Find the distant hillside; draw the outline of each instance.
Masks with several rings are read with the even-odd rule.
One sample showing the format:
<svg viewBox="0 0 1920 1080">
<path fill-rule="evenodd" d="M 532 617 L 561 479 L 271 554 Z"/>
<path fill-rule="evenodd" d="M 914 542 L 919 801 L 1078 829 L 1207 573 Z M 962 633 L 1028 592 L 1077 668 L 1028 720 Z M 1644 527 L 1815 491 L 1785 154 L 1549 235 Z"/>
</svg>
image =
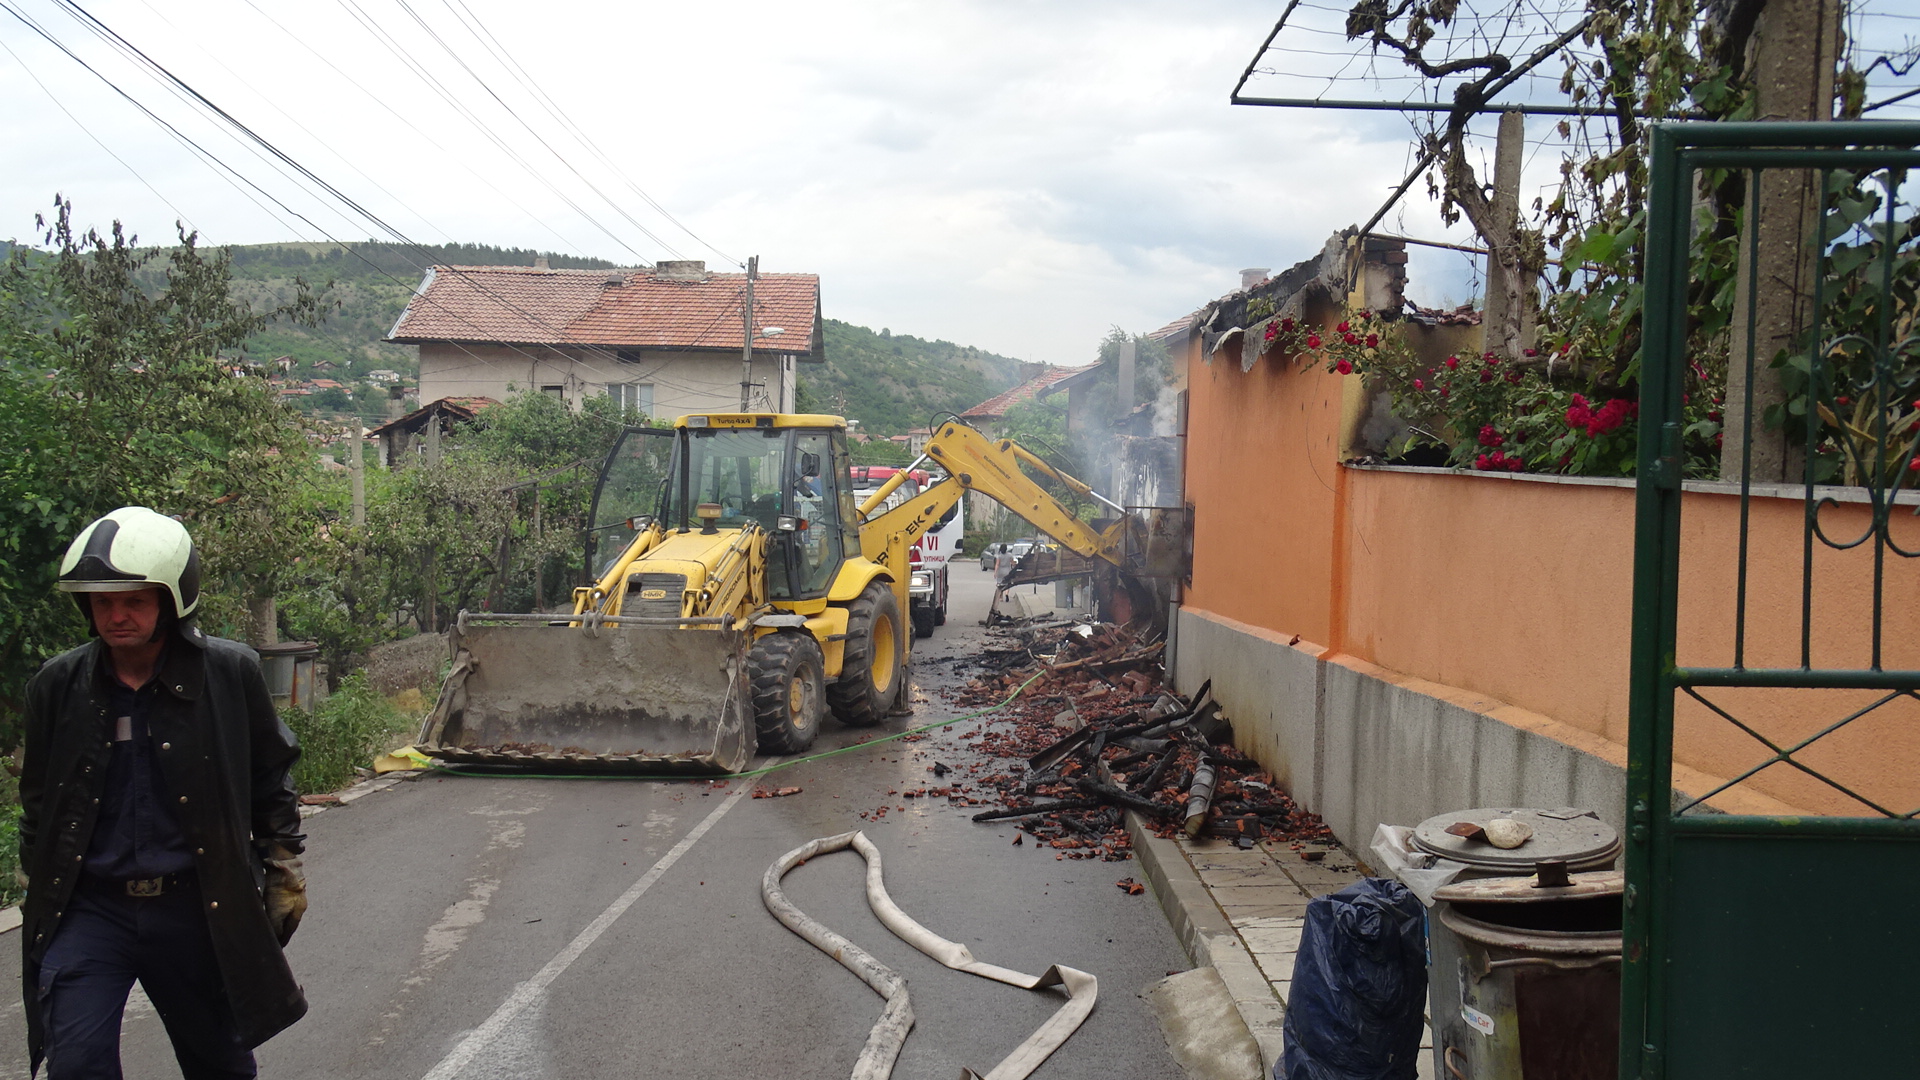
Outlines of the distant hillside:
<svg viewBox="0 0 1920 1080">
<path fill-rule="evenodd" d="M 340 304 L 320 330 L 284 325 L 274 325 L 251 339 L 246 347 L 253 358 L 267 360 L 285 355 L 295 359 L 294 375 L 305 377 L 315 373 L 314 363 L 325 360 L 353 374 L 385 368 L 410 376 L 418 373 L 414 349 L 381 343 L 430 265 L 533 265 L 536 257 L 546 257 L 554 268 L 607 269 L 615 263 L 548 252 L 474 244 L 448 244 L 421 248 L 371 241 L 345 244 L 310 243 L 234 246 L 232 251 L 235 294 L 259 307 L 272 307 L 291 296 L 296 275 L 316 288 L 332 283 L 330 298 Z"/>
<path fill-rule="evenodd" d="M 332 284 L 327 296 L 336 307 L 318 330 L 277 323 L 248 340 L 247 355 L 261 362 L 291 356 L 290 383 L 325 377 L 344 386 L 296 399 L 302 409 L 331 414 L 352 410 L 373 421 L 386 414 L 386 391 L 365 381 L 368 371 L 391 370 L 410 380 L 418 374 L 415 349 L 382 343 L 429 265 L 531 265 L 542 256 L 556 269 L 610 269 L 615 263 L 554 253 L 471 244 L 443 245 L 421 249 L 374 241 L 344 244 L 290 243 L 231 247 L 234 294 L 263 310 L 292 298 L 296 275 L 317 289 Z M 879 435 L 903 434 L 945 411 L 961 412 L 1019 383 L 1024 362 L 942 340 L 927 340 L 827 319 L 825 364 L 803 364 L 800 373 L 804 408 L 836 413 L 858 421 L 862 430 Z"/>
<path fill-rule="evenodd" d="M 828 319 L 825 323 L 826 361 L 820 365 L 802 365 L 800 374 L 806 406 L 859 420 L 863 431 L 883 435 L 900 434 L 925 425 L 939 412 L 961 412 L 1019 383 L 1023 361 L 940 340 L 931 341 Z"/>
</svg>

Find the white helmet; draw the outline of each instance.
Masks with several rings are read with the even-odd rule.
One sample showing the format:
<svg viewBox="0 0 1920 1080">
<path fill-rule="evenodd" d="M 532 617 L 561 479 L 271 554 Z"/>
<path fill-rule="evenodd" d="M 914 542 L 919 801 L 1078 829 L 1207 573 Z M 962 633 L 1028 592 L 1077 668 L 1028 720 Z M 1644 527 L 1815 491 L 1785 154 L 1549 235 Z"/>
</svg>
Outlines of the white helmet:
<svg viewBox="0 0 1920 1080">
<path fill-rule="evenodd" d="M 177 618 L 187 619 L 195 612 L 199 597 L 200 571 L 198 555 L 190 535 L 179 521 L 145 507 L 122 507 L 93 522 L 74 539 L 61 563 L 58 589 L 75 593 L 131 591 L 157 586 L 169 593 Z"/>
</svg>

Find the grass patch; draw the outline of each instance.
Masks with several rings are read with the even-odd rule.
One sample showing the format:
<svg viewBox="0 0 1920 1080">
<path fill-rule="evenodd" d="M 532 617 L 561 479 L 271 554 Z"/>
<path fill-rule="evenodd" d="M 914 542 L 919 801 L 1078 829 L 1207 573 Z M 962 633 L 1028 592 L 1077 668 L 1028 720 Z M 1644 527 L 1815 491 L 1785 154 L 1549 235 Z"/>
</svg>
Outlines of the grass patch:
<svg viewBox="0 0 1920 1080">
<path fill-rule="evenodd" d="M 18 780 L 0 770 L 0 907 L 16 905 L 24 900 L 24 892 L 19 887 L 16 880 L 19 868 L 19 831 L 18 826 L 21 810 L 18 800 Z"/>
<path fill-rule="evenodd" d="M 294 786 L 303 794 L 332 792 L 356 780 L 355 767 L 369 767 L 373 757 L 397 745 L 396 740 L 412 729 L 414 720 L 381 694 L 373 690 L 361 674 L 353 674 L 344 679 L 340 688 L 310 711 L 292 707 L 281 710 L 281 717 L 296 734 L 302 749 L 302 757 L 293 770 Z"/>
</svg>

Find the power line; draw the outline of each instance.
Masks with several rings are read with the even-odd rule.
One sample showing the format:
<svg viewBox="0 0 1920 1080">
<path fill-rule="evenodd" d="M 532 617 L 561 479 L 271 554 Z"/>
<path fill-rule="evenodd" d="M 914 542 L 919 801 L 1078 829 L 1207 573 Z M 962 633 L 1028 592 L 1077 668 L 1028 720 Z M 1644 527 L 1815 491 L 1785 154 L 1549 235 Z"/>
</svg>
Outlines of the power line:
<svg viewBox="0 0 1920 1080">
<path fill-rule="evenodd" d="M 479 75 L 413 8 L 406 0 L 394 0 L 421 28 L 437 44 L 503 109 L 544 148 L 593 192 L 649 239 L 676 256 L 681 255 L 675 248 L 643 225 L 602 191 L 536 130 Z"/>
<path fill-rule="evenodd" d="M 450 107 L 500 150 L 584 219 L 644 264 L 650 264 L 650 260 L 628 244 L 538 170 L 458 99 L 444 84 L 398 44 L 386 30 L 354 0 L 338 0 L 342 8 L 376 40 Z"/>
<path fill-rule="evenodd" d="M 312 182 L 315 186 L 412 249 L 424 254 L 426 249 L 398 229 L 345 194 L 246 125 L 71 0 L 55 0 L 78 15 L 83 24 L 122 51 L 138 59 L 144 70 L 162 79 L 162 83 L 246 136 L 252 143 Z M 386 279 L 404 287 L 409 287 L 333 234 L 262 187 L 144 105 L 5 0 L 0 0 L 0 6 L 88 71 L 190 149 L 231 183 L 240 181 Z M 486 288 L 475 276 L 457 267 L 444 268 L 468 281 L 478 291 L 564 341 L 564 332 Z M 468 326 L 481 329 L 461 313 L 417 292 L 424 302 L 435 304 Z M 501 344 L 536 365 L 543 359 L 513 344 Z M 489 363 L 457 341 L 453 345 L 482 363 Z M 664 364 L 636 377 L 647 378 L 664 369 Z M 343 344 L 322 329 L 322 334 L 339 345 Z M 282 220 L 282 224 L 298 235 L 299 230 Z M 668 381 L 665 385 L 691 391 Z M 262 205 L 270 216 L 278 216 Z M 247 195 L 259 206 L 259 200 Z"/>
<path fill-rule="evenodd" d="M 238 185 L 243 183 L 290 215 L 298 219 L 377 273 L 402 287 L 412 290 L 413 286 L 395 277 L 354 249 L 351 243 L 341 240 L 260 186 L 154 112 L 81 58 L 49 32 L 4 0 L 0 0 L 0 6 L 103 82 L 116 93 L 162 127 L 224 176 L 239 189 L 264 210 L 292 232 L 298 234 L 300 230 L 281 219 Z M 537 317 L 516 307 L 504 299 L 477 285 L 478 290 L 522 314 L 535 324 L 562 337 L 561 332 L 546 324 Z M 481 328 L 458 310 L 438 305 L 458 320 L 475 329 Z M 515 345 L 502 343 L 537 364 L 539 358 Z M 420 245 L 407 240 L 408 245 L 424 252 Z M 428 299 L 428 303 L 439 303 Z"/>
<path fill-rule="evenodd" d="M 370 101 L 377 105 L 447 158 L 459 164 L 462 169 L 521 211 L 527 218 L 548 231 L 568 249 L 585 250 L 584 246 L 570 239 L 498 186 L 482 172 L 473 168 L 463 156 L 450 151 L 380 96 L 375 94 L 303 39 L 259 7 L 255 0 L 241 0 L 258 15 L 331 69 Z"/>
<path fill-rule="evenodd" d="M 151 193 L 174 212 L 177 219 L 198 230 L 190 217 L 170 201 L 137 170 L 96 135 L 46 86 L 20 56 L 11 49 L 4 41 L 0 39 L 0 49 L 4 49 L 47 96 L 55 106 L 98 146 L 124 168 Z"/>
<path fill-rule="evenodd" d="M 271 155 L 311 181 L 324 192 L 403 244 L 425 255 L 425 247 L 317 175 L 219 106 L 80 7 L 76 0 L 55 0 L 56 4 L 75 11 L 125 51 L 135 56 L 149 69 L 188 95 L 196 102 Z M 502 296 L 489 290 L 458 267 L 446 267 L 450 272 L 468 279 L 475 289 L 559 339 L 565 338 L 565 332 Z M 276 203 L 378 272 L 399 284 L 406 286 L 308 218 L 275 199 Z M 461 316 L 456 316 L 471 326 L 477 325 Z M 424 273 L 425 267 L 414 262 L 416 269 Z"/>
<path fill-rule="evenodd" d="M 594 154 L 649 206 L 686 234 L 731 264 L 743 265 L 742 261 L 726 253 L 695 233 L 631 179 L 565 111 L 541 87 L 463 0 L 441 0 L 451 11 L 456 3 L 466 15 L 461 21 L 478 40 L 484 35 L 482 43 L 509 71 L 524 88 L 582 144 Z"/>
</svg>

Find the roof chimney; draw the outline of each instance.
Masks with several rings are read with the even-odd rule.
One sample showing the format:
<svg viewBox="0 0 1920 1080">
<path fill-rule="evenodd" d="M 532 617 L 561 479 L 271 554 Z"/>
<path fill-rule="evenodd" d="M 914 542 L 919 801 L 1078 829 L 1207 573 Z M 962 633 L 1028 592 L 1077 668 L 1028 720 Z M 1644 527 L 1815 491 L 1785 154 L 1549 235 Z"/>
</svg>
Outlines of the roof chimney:
<svg viewBox="0 0 1920 1080">
<path fill-rule="evenodd" d="M 671 280 L 706 281 L 706 274 L 703 260 L 662 260 L 655 263 L 655 274 L 657 278 Z"/>
<path fill-rule="evenodd" d="M 533 263 L 533 267 L 538 270 L 546 270 L 550 269 L 550 263 L 548 258 L 544 256 L 536 256 Z"/>
<path fill-rule="evenodd" d="M 1240 271 L 1241 279 L 1241 290 L 1250 289 L 1267 279 L 1269 268 L 1247 268 Z"/>
</svg>

